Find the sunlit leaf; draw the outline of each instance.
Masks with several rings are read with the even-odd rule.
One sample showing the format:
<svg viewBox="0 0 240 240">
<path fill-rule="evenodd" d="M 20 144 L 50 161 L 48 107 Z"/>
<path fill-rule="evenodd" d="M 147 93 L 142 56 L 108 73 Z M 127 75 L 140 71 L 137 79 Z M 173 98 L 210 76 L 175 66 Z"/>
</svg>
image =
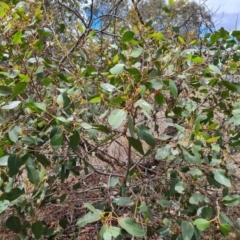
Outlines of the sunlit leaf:
<svg viewBox="0 0 240 240">
<path fill-rule="evenodd" d="M 123 218 L 119 218 L 118 221 L 119 225 L 124 229 L 130 234 L 133 236 L 138 237 L 142 237 L 146 235 L 146 231 L 142 228 L 140 224 L 137 223 L 134 219 L 127 217 L 121 217 Z"/>
<path fill-rule="evenodd" d="M 231 182 L 229 178 L 227 177 L 226 172 L 225 170 L 221 169 L 216 169 L 214 173 L 214 179 L 221 184 L 227 187 L 231 187 Z"/>
<path fill-rule="evenodd" d="M 127 116 L 127 114 L 125 110 L 121 109 L 116 109 L 112 111 L 108 119 L 109 124 L 114 128 L 116 128 L 120 127 L 122 123 L 126 120 Z"/>
</svg>

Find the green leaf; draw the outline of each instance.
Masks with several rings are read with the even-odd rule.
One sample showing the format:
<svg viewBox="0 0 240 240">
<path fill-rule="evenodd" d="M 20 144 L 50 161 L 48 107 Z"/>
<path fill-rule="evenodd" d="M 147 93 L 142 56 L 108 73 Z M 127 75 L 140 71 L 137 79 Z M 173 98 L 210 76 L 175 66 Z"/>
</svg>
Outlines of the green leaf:
<svg viewBox="0 0 240 240">
<path fill-rule="evenodd" d="M 136 138 L 136 136 L 134 132 L 133 118 L 129 115 L 128 116 L 128 125 L 130 134 L 132 138 Z"/>
<path fill-rule="evenodd" d="M 68 125 L 70 121 L 64 117 L 62 116 L 54 118 L 56 119 L 57 126 L 58 125 Z"/>
<path fill-rule="evenodd" d="M 180 146 L 180 148 L 183 154 L 184 160 L 190 163 L 196 163 L 197 161 L 196 162 L 196 157 L 190 154 L 184 147 Z"/>
<path fill-rule="evenodd" d="M 14 101 L 10 102 L 6 105 L 2 106 L 1 109 L 8 110 L 10 110 L 18 107 L 21 102 L 22 101 Z"/>
<path fill-rule="evenodd" d="M 61 145 L 61 144 L 63 141 L 63 135 L 61 134 L 57 134 L 55 135 L 51 138 L 50 143 L 52 146 L 57 146 Z"/>
<path fill-rule="evenodd" d="M 111 177 L 108 185 L 110 186 L 108 187 L 115 187 L 119 182 L 119 177 L 112 176 L 114 177 Z"/>
<path fill-rule="evenodd" d="M 162 105 L 165 101 L 165 99 L 162 93 L 156 93 L 154 97 L 155 101 L 160 105 Z"/>
<path fill-rule="evenodd" d="M 16 216 L 11 216 L 7 219 L 6 224 L 6 226 L 12 231 L 16 233 L 20 233 L 22 229 L 22 226 L 20 218 Z"/>
<path fill-rule="evenodd" d="M 23 163 L 22 164 L 22 159 L 17 156 L 13 154 L 9 156 L 8 161 L 9 175 L 12 177 L 18 173 L 19 171 L 19 169 Z"/>
<path fill-rule="evenodd" d="M 22 43 L 22 32 L 19 31 L 15 33 L 12 38 L 12 43 Z"/>
<path fill-rule="evenodd" d="M 175 186 L 175 191 L 181 194 L 183 193 L 183 192 L 186 188 L 186 184 L 182 182 L 178 182 Z"/>
<path fill-rule="evenodd" d="M 143 48 L 141 47 L 138 48 L 133 50 L 131 54 L 129 55 L 134 58 L 138 58 L 142 53 L 143 52 Z"/>
<path fill-rule="evenodd" d="M 91 204 L 87 203 L 85 203 L 84 206 L 88 208 L 91 212 L 89 212 L 82 217 L 78 219 L 77 223 L 75 224 L 80 227 L 84 227 L 86 224 L 90 223 L 95 222 L 101 219 L 101 214 L 100 216 L 101 211 L 97 209 L 94 208 Z"/>
<path fill-rule="evenodd" d="M 162 89 L 163 85 L 163 84 L 162 80 L 158 79 L 153 79 L 149 81 L 146 83 L 150 83 L 151 87 L 152 88 L 156 90 L 158 90 Z"/>
<path fill-rule="evenodd" d="M 152 222 L 154 222 L 153 214 L 152 213 L 147 205 L 143 202 L 143 204 L 142 202 L 139 208 L 139 209 L 143 214 L 144 212 L 145 217 L 146 217 Z"/>
<path fill-rule="evenodd" d="M 69 138 L 70 142 L 70 146 L 72 149 L 72 150 L 76 151 L 78 146 L 79 146 L 80 138 L 78 131 L 74 131 L 73 133 Z"/>
<path fill-rule="evenodd" d="M 3 213 L 8 207 L 10 203 L 8 200 L 2 200 L 4 201 L 0 201 L 0 213 Z"/>
<path fill-rule="evenodd" d="M 121 229 L 117 227 L 108 226 L 107 229 L 108 232 L 115 238 L 117 238 L 121 233 Z M 112 240 L 112 238 L 109 239 Z"/>
<path fill-rule="evenodd" d="M 141 99 L 139 99 L 134 105 L 135 109 L 137 107 L 139 107 L 148 112 L 152 110 L 153 107 L 147 102 L 145 100 Z"/>
<path fill-rule="evenodd" d="M 7 10 L 11 10 L 10 9 L 9 5 L 3 2 L 0 2 L 1 7 L 2 7 Z"/>
<path fill-rule="evenodd" d="M 51 162 L 47 159 L 45 155 L 36 153 L 34 154 L 36 157 L 38 162 L 39 162 L 45 167 L 47 167 L 51 165 Z"/>
<path fill-rule="evenodd" d="M 194 222 L 194 226 L 195 224 L 197 228 L 202 231 L 209 229 L 210 225 L 210 222 L 204 219 L 203 219 L 199 218 L 201 219 L 196 219 Z"/>
<path fill-rule="evenodd" d="M 227 224 L 220 224 L 219 226 L 221 233 L 225 236 L 227 236 L 231 230 L 231 226 Z"/>
<path fill-rule="evenodd" d="M 177 99 L 178 95 L 178 90 L 176 85 L 174 81 L 170 80 L 169 81 L 169 86 L 171 95 L 175 98 L 173 99 Z"/>
<path fill-rule="evenodd" d="M 223 204 L 230 207 L 231 206 L 235 206 L 239 204 L 240 202 L 240 195 L 228 195 L 224 197 L 221 202 Z"/>
<path fill-rule="evenodd" d="M 9 87 L 4 86 L 0 86 L 0 96 L 7 96 L 12 94 L 12 89 Z"/>
<path fill-rule="evenodd" d="M 142 237 L 146 235 L 146 231 L 133 219 L 129 217 L 122 217 L 124 218 L 119 218 L 118 221 L 119 225 L 124 229 L 130 234 L 133 236 L 138 237 Z"/>
<path fill-rule="evenodd" d="M 27 173 L 28 178 L 30 182 L 36 186 L 39 182 L 39 171 L 34 168 L 34 166 L 30 165 L 26 165 Z"/>
<path fill-rule="evenodd" d="M 190 196 L 189 203 L 196 205 L 197 205 L 204 200 L 204 199 L 203 195 L 199 192 L 194 193 L 191 197 Z"/>
<path fill-rule="evenodd" d="M 34 112 L 41 113 L 46 111 L 46 107 L 45 104 L 41 103 L 33 102 L 28 102 L 30 103 L 26 103 L 25 105 Z"/>
<path fill-rule="evenodd" d="M 36 239 L 40 239 L 43 233 L 43 225 L 42 221 L 36 221 L 36 222 L 32 224 L 31 228 L 34 235 Z"/>
<path fill-rule="evenodd" d="M 76 224 L 77 226 L 82 227 L 83 227 L 89 223 L 95 222 L 99 220 L 100 220 L 101 217 L 96 215 L 97 214 L 91 213 L 93 212 L 88 212 L 88 213 L 83 216 L 84 217 L 79 218 Z"/>
<path fill-rule="evenodd" d="M 156 160 L 163 160 L 165 159 L 170 155 L 171 151 L 171 147 L 168 145 L 166 145 L 162 147 L 157 150 L 155 157 Z"/>
<path fill-rule="evenodd" d="M 214 173 L 214 179 L 221 184 L 227 187 L 231 187 L 231 183 L 230 179 L 226 176 L 226 171 L 222 169 L 216 169 Z"/>
<path fill-rule="evenodd" d="M 155 147 L 155 140 L 153 136 L 150 132 L 147 126 L 143 125 L 138 125 L 137 128 L 137 132 L 138 136 L 146 142 L 149 146 L 154 147 Z"/>
<path fill-rule="evenodd" d="M 172 202 L 168 200 L 163 199 L 159 201 L 158 200 L 158 204 L 164 208 L 170 208 L 172 206 Z"/>
<path fill-rule="evenodd" d="M 15 126 L 13 129 L 8 132 L 9 138 L 12 142 L 16 143 L 18 141 L 18 137 L 19 127 Z"/>
<path fill-rule="evenodd" d="M 21 83 L 16 84 L 13 90 L 12 96 L 11 97 L 13 98 L 17 96 L 25 90 L 27 86 L 27 83 L 25 82 L 19 82 Z"/>
<path fill-rule="evenodd" d="M 18 198 L 22 195 L 24 194 L 24 190 L 22 190 L 16 187 L 17 188 L 12 188 L 9 192 L 5 192 L 1 195 L 0 200 L 0 201 L 3 200 L 7 200 L 12 201 Z"/>
<path fill-rule="evenodd" d="M 124 66 L 126 65 L 123 64 L 117 64 L 109 70 L 111 74 L 118 75 L 116 74 L 121 74 L 124 70 Z"/>
<path fill-rule="evenodd" d="M 218 67 L 214 65 L 209 65 L 209 68 L 211 72 L 217 74 L 221 75 L 222 74 Z"/>
<path fill-rule="evenodd" d="M 124 42 L 128 42 L 132 40 L 134 36 L 134 33 L 131 31 L 126 31 L 123 35 L 121 40 Z"/>
<path fill-rule="evenodd" d="M 222 224 L 227 224 L 231 226 L 235 226 L 234 225 L 230 218 L 225 214 L 221 212 L 219 216 L 219 219 Z"/>
<path fill-rule="evenodd" d="M 191 240 L 193 236 L 194 232 L 194 228 L 192 224 L 192 223 L 186 221 L 182 221 L 181 225 L 182 235 L 183 236 L 183 240 Z"/>
<path fill-rule="evenodd" d="M 222 81 L 222 83 L 227 89 L 231 91 L 236 92 L 238 91 L 238 88 L 233 84 L 228 81 Z"/>
<path fill-rule="evenodd" d="M 97 103 L 101 102 L 101 97 L 96 97 L 94 98 L 93 98 L 89 101 L 92 103 Z"/>
<path fill-rule="evenodd" d="M 100 84 L 101 88 L 102 88 L 107 91 L 110 92 L 114 92 L 112 91 L 116 90 L 116 87 L 113 85 L 109 83 L 102 83 Z"/>
<path fill-rule="evenodd" d="M 112 111 L 108 119 L 109 124 L 115 129 L 119 127 L 122 123 L 122 122 L 126 120 L 127 114 L 125 110 L 121 109 L 116 109 Z"/>
<path fill-rule="evenodd" d="M 8 165 L 8 161 L 9 155 L 7 155 L 0 158 L 0 167 L 6 167 Z"/>
<path fill-rule="evenodd" d="M 116 198 L 113 200 L 113 204 L 114 203 L 119 206 L 128 206 L 133 204 L 133 203 L 132 199 L 131 199 L 127 197 L 118 197 L 120 198 Z"/>
<path fill-rule="evenodd" d="M 93 206 L 92 204 L 88 203 L 84 203 L 84 206 L 87 208 L 96 215 L 99 216 L 100 216 L 100 212 L 102 211 L 100 211 Z"/>
<path fill-rule="evenodd" d="M 95 129 L 102 132 L 107 133 L 111 133 L 111 130 L 107 127 L 103 125 L 102 125 L 95 124 L 91 126 L 95 128 L 93 129 Z"/>
<path fill-rule="evenodd" d="M 134 139 L 136 138 L 129 137 L 128 140 L 131 146 L 136 150 L 143 155 L 144 155 L 144 152 L 141 141 L 138 139 Z"/>
</svg>

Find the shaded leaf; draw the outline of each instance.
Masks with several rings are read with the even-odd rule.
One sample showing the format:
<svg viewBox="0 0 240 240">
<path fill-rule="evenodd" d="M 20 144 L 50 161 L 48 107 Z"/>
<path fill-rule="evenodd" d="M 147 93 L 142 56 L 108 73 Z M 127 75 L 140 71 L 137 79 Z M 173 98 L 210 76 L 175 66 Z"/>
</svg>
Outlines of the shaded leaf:
<svg viewBox="0 0 240 240">
<path fill-rule="evenodd" d="M 148 128 L 149 127 L 147 127 L 144 125 L 138 125 L 137 128 L 137 132 L 138 136 L 142 139 L 149 145 L 152 147 L 156 146 L 155 145 L 155 140 L 153 136 L 150 132 Z"/>
<path fill-rule="evenodd" d="M 36 221 L 36 222 L 32 224 L 31 228 L 34 235 L 36 239 L 42 238 L 41 237 L 43 233 L 43 222 L 41 221 Z"/>
<path fill-rule="evenodd" d="M 9 156 L 8 161 L 9 174 L 11 177 L 15 175 L 19 172 L 19 169 L 23 163 L 22 164 L 22 159 L 20 158 L 16 155 L 13 154 Z"/>
<path fill-rule="evenodd" d="M 39 171 L 34 168 L 34 166 L 30 165 L 26 165 L 27 173 L 28 178 L 31 183 L 35 185 L 37 185 L 39 181 Z"/>
<path fill-rule="evenodd" d="M 141 141 L 138 139 L 134 139 L 136 138 L 129 137 L 128 140 L 131 146 L 136 150 L 143 155 L 144 153 L 144 152 Z"/>
<path fill-rule="evenodd" d="M 6 222 L 6 226 L 11 230 L 16 233 L 20 233 L 22 229 L 22 226 L 20 218 L 16 216 L 10 216 L 7 220 Z"/>
<path fill-rule="evenodd" d="M 80 137 L 78 131 L 74 131 L 73 133 L 69 138 L 70 142 L 70 146 L 74 151 L 77 150 L 78 145 L 79 147 Z"/>
</svg>

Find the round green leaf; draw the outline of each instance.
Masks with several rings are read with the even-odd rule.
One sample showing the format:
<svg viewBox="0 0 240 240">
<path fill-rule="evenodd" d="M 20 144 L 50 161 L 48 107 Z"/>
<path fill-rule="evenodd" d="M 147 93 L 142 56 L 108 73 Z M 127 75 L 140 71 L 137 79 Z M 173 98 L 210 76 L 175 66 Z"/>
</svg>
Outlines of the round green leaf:
<svg viewBox="0 0 240 240">
<path fill-rule="evenodd" d="M 129 217 L 122 217 L 124 218 L 119 218 L 118 221 L 119 225 L 124 229 L 130 234 L 133 236 L 138 237 L 142 237 L 146 235 L 146 231 L 133 219 Z"/>
<path fill-rule="evenodd" d="M 195 224 L 197 228 L 202 231 L 207 230 L 210 226 L 210 222 L 204 219 L 200 219 L 202 218 L 198 219 L 197 218 L 194 222 L 194 226 Z"/>
<path fill-rule="evenodd" d="M 127 114 L 125 110 L 121 109 L 116 109 L 112 111 L 108 119 L 109 124 L 114 128 L 118 128 L 122 123 L 122 122 L 126 120 Z"/>
<path fill-rule="evenodd" d="M 183 236 L 183 240 L 191 240 L 194 233 L 194 228 L 192 224 L 192 223 L 186 221 L 182 221 L 181 225 L 182 235 Z"/>
<path fill-rule="evenodd" d="M 124 66 L 126 65 L 122 64 L 116 64 L 115 66 L 110 69 L 110 73 L 115 75 L 120 74 L 124 71 Z"/>
<path fill-rule="evenodd" d="M 162 105 L 165 101 L 165 99 L 163 95 L 164 94 L 158 93 L 156 94 L 155 94 L 154 98 L 156 102 L 160 105 Z"/>
<path fill-rule="evenodd" d="M 34 223 L 33 223 L 31 227 L 33 233 L 36 239 L 42 238 L 41 237 L 43 233 L 43 225 L 42 221 L 38 221 Z"/>
<path fill-rule="evenodd" d="M 182 192 L 183 194 L 183 192 L 186 188 L 186 184 L 182 182 L 178 182 L 175 186 L 175 191 L 181 194 Z"/>
<path fill-rule="evenodd" d="M 170 154 L 171 150 L 171 147 L 168 145 L 165 146 L 160 148 L 159 148 L 156 153 L 155 158 L 158 160 L 163 160 L 167 158 Z"/>
<path fill-rule="evenodd" d="M 7 219 L 6 224 L 6 226 L 11 230 L 16 233 L 17 233 L 21 232 L 22 228 L 22 226 L 20 218 L 16 216 L 11 216 Z"/>
<path fill-rule="evenodd" d="M 131 31 L 126 31 L 123 35 L 121 40 L 124 42 L 128 42 L 132 40 L 134 36 L 134 33 Z"/>
<path fill-rule="evenodd" d="M 139 57 L 142 53 L 143 52 L 143 48 L 140 47 L 132 51 L 131 55 L 130 56 L 134 58 L 135 58 Z"/>
</svg>

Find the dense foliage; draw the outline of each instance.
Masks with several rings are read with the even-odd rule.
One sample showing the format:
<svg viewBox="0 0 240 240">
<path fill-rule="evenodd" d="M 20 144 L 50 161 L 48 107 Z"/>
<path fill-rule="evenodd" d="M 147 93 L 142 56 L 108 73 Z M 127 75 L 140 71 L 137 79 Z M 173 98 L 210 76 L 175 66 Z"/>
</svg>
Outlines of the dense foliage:
<svg viewBox="0 0 240 240">
<path fill-rule="evenodd" d="M 158 32 L 151 21 L 142 24 L 133 8 L 128 24 L 121 23 L 117 33 L 98 35 L 98 31 L 78 23 L 76 32 L 63 22 L 53 26 L 54 18 L 40 2 L 29 1 L 9 4 L 0 1 L 0 132 L 0 198 L 1 230 L 14 232 L 16 239 L 52 239 L 56 237 L 63 239 L 67 229 L 72 230 L 67 239 L 75 239 L 79 236 L 91 236 L 86 227 L 93 225 L 99 239 L 124 239 L 128 236 L 167 239 L 201 239 L 202 234 L 212 235 L 237 237 L 240 220 L 233 214 L 230 218 L 231 211 L 240 201 L 237 185 L 238 180 L 240 105 L 239 62 L 240 58 L 239 45 L 240 31 L 228 32 L 222 28 L 199 39 L 193 31 L 182 32 L 180 27 L 169 26 L 162 32 Z M 66 212 L 60 217 L 47 213 L 54 205 Z M 68 219 L 67 212 L 72 206 L 80 213 L 77 219 Z M 98 192 L 98 198 L 86 194 Z M 73 201 L 73 195 L 85 194 Z M 88 184 L 83 184 L 85 180 L 89 179 Z M 74 206 L 77 201 L 81 207 Z"/>
</svg>

